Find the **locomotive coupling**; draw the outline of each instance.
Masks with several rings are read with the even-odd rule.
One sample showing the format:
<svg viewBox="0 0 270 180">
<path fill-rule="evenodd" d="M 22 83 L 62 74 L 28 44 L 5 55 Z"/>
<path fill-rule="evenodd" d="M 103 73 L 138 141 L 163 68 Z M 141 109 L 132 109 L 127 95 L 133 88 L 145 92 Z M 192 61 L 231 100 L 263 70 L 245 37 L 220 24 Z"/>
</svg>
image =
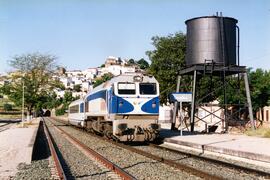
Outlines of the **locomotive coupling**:
<svg viewBox="0 0 270 180">
<path fill-rule="evenodd" d="M 160 129 L 160 125 L 155 123 L 153 123 L 149 125 L 149 128 L 155 130 L 159 130 Z"/>
</svg>

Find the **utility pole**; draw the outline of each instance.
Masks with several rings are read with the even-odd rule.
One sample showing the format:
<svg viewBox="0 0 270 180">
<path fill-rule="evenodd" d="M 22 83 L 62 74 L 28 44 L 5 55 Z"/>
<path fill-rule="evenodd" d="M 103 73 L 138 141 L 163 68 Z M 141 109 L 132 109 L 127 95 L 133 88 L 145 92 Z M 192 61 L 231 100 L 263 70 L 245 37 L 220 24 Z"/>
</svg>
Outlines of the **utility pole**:
<svg viewBox="0 0 270 180">
<path fill-rule="evenodd" d="M 22 122 L 24 122 L 24 77 L 23 75 L 22 82 Z"/>
</svg>

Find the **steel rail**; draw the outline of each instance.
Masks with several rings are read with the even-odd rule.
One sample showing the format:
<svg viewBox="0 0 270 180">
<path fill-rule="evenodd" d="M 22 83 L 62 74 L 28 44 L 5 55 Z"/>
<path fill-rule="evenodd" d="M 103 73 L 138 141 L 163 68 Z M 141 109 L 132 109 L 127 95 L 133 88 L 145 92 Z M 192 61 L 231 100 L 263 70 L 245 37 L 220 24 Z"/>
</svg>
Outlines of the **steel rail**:
<svg viewBox="0 0 270 180">
<path fill-rule="evenodd" d="M 14 121 L 10 120 L 0 120 L 0 123 L 2 123 L 0 126 L 0 132 L 2 132 L 9 129 L 12 125 L 16 123 L 21 122 L 20 120 L 14 120 L 16 121 L 12 120 Z"/>
<path fill-rule="evenodd" d="M 52 136 L 49 131 L 44 119 L 42 117 L 43 121 L 43 125 L 45 132 L 46 137 L 48 142 L 50 151 L 52 156 L 55 163 L 56 168 L 57 172 L 58 175 L 61 180 L 67 180 L 67 179 L 62 166 L 59 159 L 53 143 L 52 140 Z"/>
<path fill-rule="evenodd" d="M 77 145 L 84 150 L 84 151 L 90 155 L 95 157 L 95 158 L 109 169 L 113 171 L 118 174 L 121 178 L 125 180 L 129 180 L 136 179 L 135 177 L 131 175 L 120 167 L 115 164 L 107 159 L 103 156 L 80 141 L 63 130 L 57 127 L 57 126 L 53 126 L 62 133 L 66 135 L 69 138 Z"/>
<path fill-rule="evenodd" d="M 8 124 L 1 125 L 0 128 L 0 132 L 2 132 L 9 129 L 12 125 L 13 124 L 6 123 Z"/>
</svg>

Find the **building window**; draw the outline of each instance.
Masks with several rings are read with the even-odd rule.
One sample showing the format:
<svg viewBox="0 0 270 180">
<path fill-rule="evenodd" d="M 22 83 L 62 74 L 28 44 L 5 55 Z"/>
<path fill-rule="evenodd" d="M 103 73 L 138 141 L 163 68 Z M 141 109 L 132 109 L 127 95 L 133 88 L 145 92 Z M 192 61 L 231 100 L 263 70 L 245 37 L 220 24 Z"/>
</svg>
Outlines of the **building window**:
<svg viewBox="0 0 270 180">
<path fill-rule="evenodd" d="M 266 110 L 266 121 L 269 121 L 269 110 Z"/>
</svg>

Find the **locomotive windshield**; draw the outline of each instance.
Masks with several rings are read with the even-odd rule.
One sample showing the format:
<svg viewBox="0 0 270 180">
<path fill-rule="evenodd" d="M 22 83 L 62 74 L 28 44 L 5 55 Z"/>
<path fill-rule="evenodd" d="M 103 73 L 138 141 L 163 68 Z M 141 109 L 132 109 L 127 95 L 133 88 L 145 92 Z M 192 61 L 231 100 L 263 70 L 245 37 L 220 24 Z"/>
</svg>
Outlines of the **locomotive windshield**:
<svg viewBox="0 0 270 180">
<path fill-rule="evenodd" d="M 143 95 L 153 95 L 157 94 L 156 85 L 155 83 L 140 83 L 139 87 L 140 89 L 140 94 Z"/>
<path fill-rule="evenodd" d="M 136 91 L 135 84 L 133 83 L 118 83 L 118 94 L 133 95 L 135 95 Z"/>
</svg>

